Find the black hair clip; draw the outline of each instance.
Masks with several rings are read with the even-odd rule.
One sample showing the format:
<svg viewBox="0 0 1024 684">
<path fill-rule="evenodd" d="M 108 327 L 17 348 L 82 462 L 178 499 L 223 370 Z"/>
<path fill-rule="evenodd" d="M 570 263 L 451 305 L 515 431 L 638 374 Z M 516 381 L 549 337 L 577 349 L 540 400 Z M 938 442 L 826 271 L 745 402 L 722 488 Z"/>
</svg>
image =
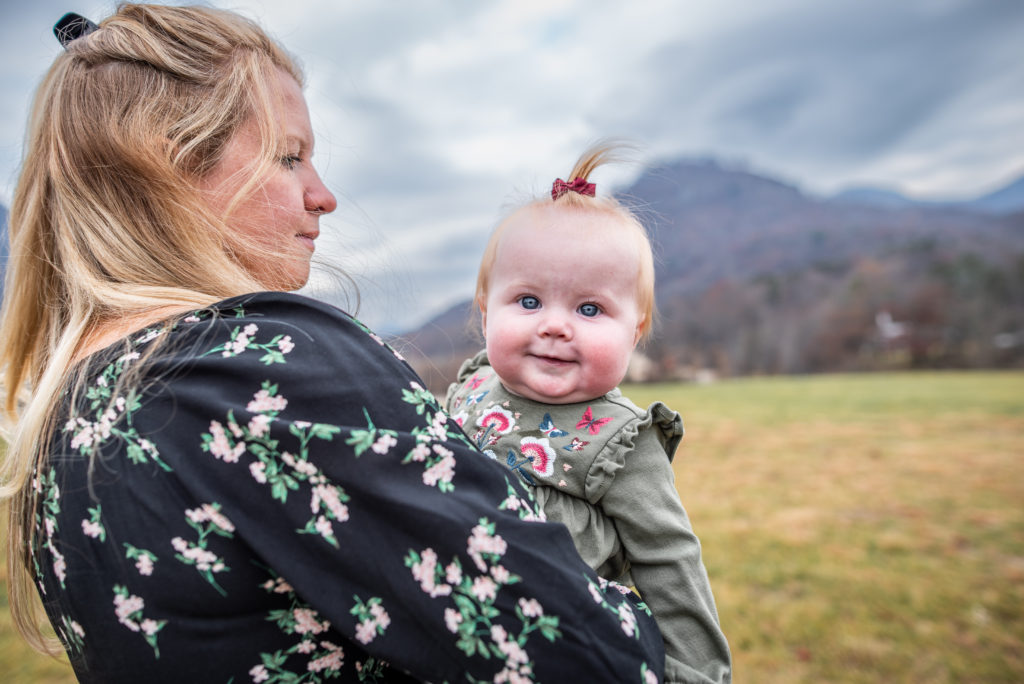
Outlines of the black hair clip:
<svg viewBox="0 0 1024 684">
<path fill-rule="evenodd" d="M 98 25 L 76 13 L 70 12 L 62 17 L 54 26 L 54 34 L 65 49 L 73 41 L 94 31 L 98 30 Z"/>
</svg>

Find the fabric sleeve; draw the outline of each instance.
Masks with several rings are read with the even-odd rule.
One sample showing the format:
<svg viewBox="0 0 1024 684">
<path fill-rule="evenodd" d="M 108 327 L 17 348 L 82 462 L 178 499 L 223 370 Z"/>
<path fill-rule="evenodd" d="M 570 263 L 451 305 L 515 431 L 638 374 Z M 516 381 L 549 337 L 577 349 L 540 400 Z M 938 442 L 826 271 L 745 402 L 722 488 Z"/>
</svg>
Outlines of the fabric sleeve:
<svg viewBox="0 0 1024 684">
<path fill-rule="evenodd" d="M 411 370 L 381 340 L 333 308 L 298 297 L 282 295 L 260 299 L 259 314 L 220 322 L 190 368 L 175 373 L 173 412 L 199 421 L 204 431 L 195 438 L 202 448 L 174 467 L 184 487 L 198 501 L 213 502 L 259 559 L 316 610 L 319 618 L 373 655 L 423 680 L 435 682 L 477 680 L 559 681 L 570 676 L 584 682 L 661 682 L 663 646 L 656 624 L 628 594 L 598 578 L 580 559 L 564 526 L 538 521 L 531 497 L 503 468 L 476 452 Z"/>
<path fill-rule="evenodd" d="M 606 514 L 613 519 L 630 565 L 630 571 L 637 589 L 654 614 L 666 644 L 666 682 L 731 682 L 731 657 L 728 644 L 721 630 L 711 589 L 701 557 L 700 544 L 692 529 L 675 487 L 673 473 L 656 429 L 641 430 L 628 444 L 608 445 L 612 449 L 626 449 L 622 467 L 599 503 Z"/>
</svg>

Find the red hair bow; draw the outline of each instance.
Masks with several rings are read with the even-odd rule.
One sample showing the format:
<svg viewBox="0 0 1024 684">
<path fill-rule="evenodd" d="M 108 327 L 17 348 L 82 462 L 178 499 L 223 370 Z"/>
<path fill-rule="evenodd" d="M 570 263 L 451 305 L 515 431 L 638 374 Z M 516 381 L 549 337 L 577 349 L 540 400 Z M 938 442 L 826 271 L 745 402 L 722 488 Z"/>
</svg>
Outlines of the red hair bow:
<svg viewBox="0 0 1024 684">
<path fill-rule="evenodd" d="M 570 184 L 559 178 L 554 181 L 551 193 L 553 200 L 556 200 L 563 195 L 571 191 L 587 196 L 594 197 L 596 192 L 596 185 L 593 183 L 589 183 L 583 178 L 577 177 Z"/>
</svg>

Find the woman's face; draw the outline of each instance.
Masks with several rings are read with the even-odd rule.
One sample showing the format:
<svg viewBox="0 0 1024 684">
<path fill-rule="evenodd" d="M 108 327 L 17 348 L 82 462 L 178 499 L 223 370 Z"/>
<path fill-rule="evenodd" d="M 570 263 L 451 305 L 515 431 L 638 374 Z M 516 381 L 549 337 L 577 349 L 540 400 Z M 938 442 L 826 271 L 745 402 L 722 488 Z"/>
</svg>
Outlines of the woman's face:
<svg viewBox="0 0 1024 684">
<path fill-rule="evenodd" d="M 283 129 L 286 149 L 278 164 L 261 183 L 231 208 L 230 203 L 239 189 L 250 179 L 260 154 L 260 135 L 255 121 L 245 122 L 228 142 L 220 160 L 200 182 L 200 186 L 212 210 L 223 216 L 229 228 L 240 235 L 233 245 L 237 258 L 244 268 L 268 289 L 290 291 L 302 287 L 308 280 L 311 260 L 319 232 L 319 217 L 334 210 L 337 205 L 335 197 L 324 185 L 311 163 L 314 140 L 306 103 L 297 82 L 285 72 L 278 71 L 283 102 L 280 123 Z"/>
</svg>

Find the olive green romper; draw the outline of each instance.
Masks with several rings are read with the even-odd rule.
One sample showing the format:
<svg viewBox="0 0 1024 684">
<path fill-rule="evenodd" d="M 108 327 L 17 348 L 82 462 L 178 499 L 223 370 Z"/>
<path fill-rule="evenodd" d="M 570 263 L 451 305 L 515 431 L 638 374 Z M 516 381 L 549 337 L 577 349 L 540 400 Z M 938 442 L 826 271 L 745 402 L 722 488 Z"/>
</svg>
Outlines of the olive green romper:
<svg viewBox="0 0 1024 684">
<path fill-rule="evenodd" d="M 643 411 L 616 389 L 591 401 L 560 405 L 543 404 L 509 393 L 487 362 L 485 351 L 462 364 L 457 381 L 447 391 L 447 406 L 449 413 L 487 455 L 506 465 L 531 486 L 548 519 L 566 525 L 582 558 L 604 578 L 635 587 L 655 616 L 666 644 L 666 682 L 729 681 L 731 669 L 729 647 L 721 630 L 699 544 L 675 488 L 671 461 L 684 432 L 681 417 L 659 401 Z"/>
</svg>

